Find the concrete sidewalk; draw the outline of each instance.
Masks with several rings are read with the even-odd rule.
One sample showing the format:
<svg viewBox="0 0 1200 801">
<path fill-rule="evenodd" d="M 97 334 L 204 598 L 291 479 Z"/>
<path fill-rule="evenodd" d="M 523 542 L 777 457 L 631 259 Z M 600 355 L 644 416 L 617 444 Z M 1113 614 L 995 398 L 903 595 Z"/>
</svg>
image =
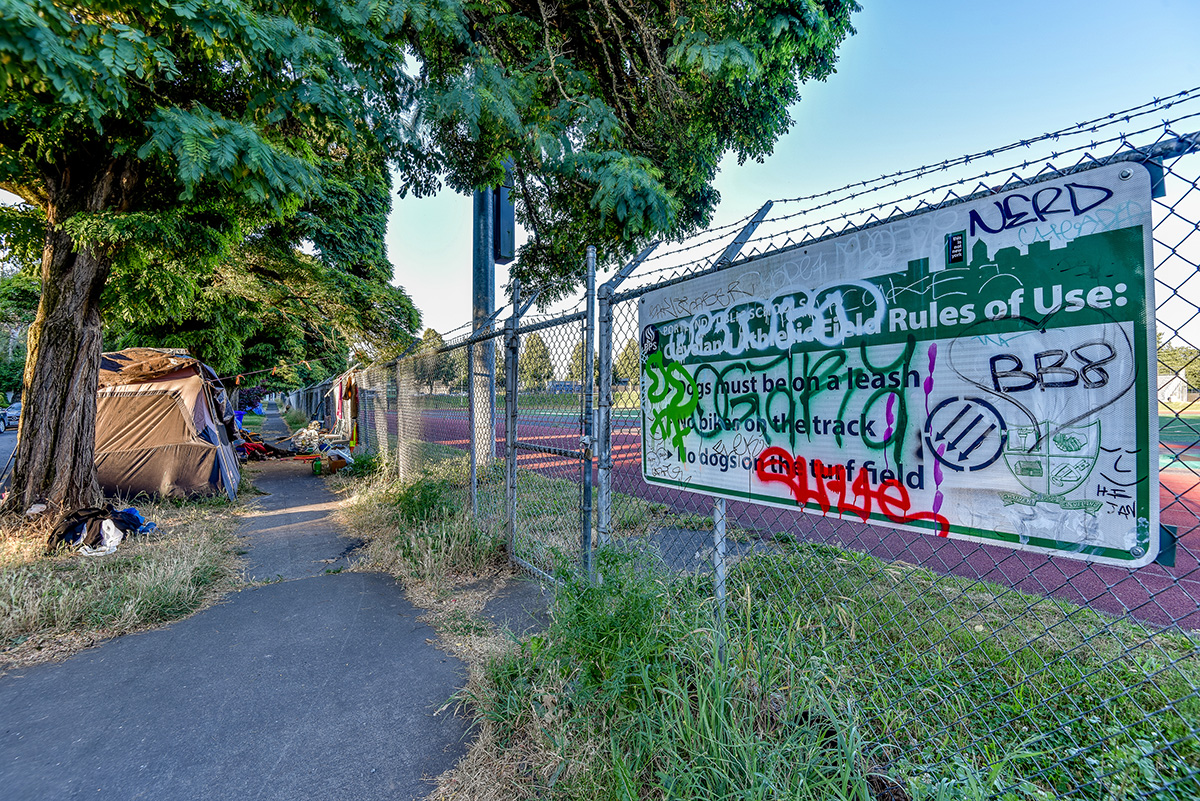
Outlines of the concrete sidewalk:
<svg viewBox="0 0 1200 801">
<path fill-rule="evenodd" d="M 336 501 L 305 462 L 264 462 L 255 483 L 272 494 L 259 500 L 241 530 L 248 543 L 247 578 L 273 581 L 234 594 L 221 604 L 159 630 L 115 639 L 60 663 L 14 671 L 0 679 L 0 795 L 7 799 L 78 798 L 133 799 L 407 799 L 427 796 L 434 777 L 455 764 L 466 748 L 467 720 L 442 707 L 466 681 L 462 664 L 432 647 L 435 632 L 415 619 L 421 612 L 408 603 L 393 578 L 380 574 L 326 572 L 344 565 L 351 542 L 339 536 L 328 517 Z"/>
</svg>

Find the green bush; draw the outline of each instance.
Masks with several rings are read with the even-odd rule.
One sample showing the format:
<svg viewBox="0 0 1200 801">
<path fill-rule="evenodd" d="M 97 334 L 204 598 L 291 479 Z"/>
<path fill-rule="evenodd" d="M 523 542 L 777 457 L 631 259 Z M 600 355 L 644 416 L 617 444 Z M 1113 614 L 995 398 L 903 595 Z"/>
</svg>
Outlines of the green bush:
<svg viewBox="0 0 1200 801">
<path fill-rule="evenodd" d="M 365 477 L 372 476 L 380 472 L 383 466 L 382 461 L 377 454 L 371 453 L 367 453 L 360 456 L 356 456 L 353 463 L 346 466 L 341 472 L 352 477 Z"/>
<path fill-rule="evenodd" d="M 436 522 L 452 515 L 456 510 L 455 498 L 459 493 L 449 482 L 435 478 L 424 477 L 400 486 L 389 499 L 393 518 L 398 526 L 411 526 L 419 524 Z"/>
<path fill-rule="evenodd" d="M 308 425 L 308 418 L 303 412 L 293 407 L 282 414 L 282 418 L 291 431 L 294 432 Z"/>
</svg>

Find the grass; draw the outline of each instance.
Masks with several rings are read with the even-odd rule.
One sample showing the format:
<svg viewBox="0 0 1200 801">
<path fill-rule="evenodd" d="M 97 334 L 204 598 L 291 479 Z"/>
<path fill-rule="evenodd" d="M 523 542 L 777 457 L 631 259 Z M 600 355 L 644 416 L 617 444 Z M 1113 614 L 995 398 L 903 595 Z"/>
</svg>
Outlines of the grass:
<svg viewBox="0 0 1200 801">
<path fill-rule="evenodd" d="M 347 488 L 346 524 L 369 541 L 381 527 L 411 527 L 413 521 L 445 525 L 462 532 L 474 530 L 485 531 L 489 537 L 500 538 L 504 535 L 505 495 L 503 464 L 498 461 L 481 471 L 477 497 L 478 515 L 472 523 L 467 513 L 469 504 L 467 455 L 462 450 L 434 443 L 420 443 L 406 457 L 423 478 L 407 484 L 395 483 L 382 476 L 379 483 Z M 522 469 L 517 474 L 519 555 L 547 572 L 578 556 L 580 545 L 578 484 Z M 613 537 L 619 539 L 651 533 L 662 527 L 667 510 L 666 506 L 614 492 Z M 360 523 L 353 518 L 368 511 L 377 516 L 364 533 L 356 531 Z M 376 507 L 381 504 L 389 510 L 382 518 Z M 378 568 L 394 573 L 394 564 Z"/>
<path fill-rule="evenodd" d="M 855 699 L 861 727 L 877 745 L 881 760 L 935 775 L 948 754 L 956 754 L 981 770 L 1004 758 L 1010 785 L 1028 784 L 1020 797 L 1167 798 L 1193 796 L 1200 788 L 1187 774 L 1200 770 L 1200 751 L 1194 733 L 1200 719 L 1200 640 L 1194 635 L 1158 631 L 1110 619 L 1073 604 L 1028 595 L 988 583 L 943 576 L 822 545 L 807 544 L 778 555 L 759 555 L 741 562 L 730 573 L 728 585 L 739 601 L 731 638 L 785 649 L 796 664 L 825 665 L 824 680 L 832 695 Z M 1186 792 L 1158 790 L 1179 781 L 1190 783 Z"/>
<path fill-rule="evenodd" d="M 1076 605 L 820 544 L 796 542 L 788 532 L 771 535 L 769 549 L 747 552 L 729 567 L 725 623 L 717 624 L 708 576 L 669 574 L 637 553 L 638 537 L 673 528 L 703 530 L 712 518 L 675 514 L 664 506 L 619 495 L 614 506 L 614 538 L 623 545 L 597 554 L 599 581 L 590 585 L 563 569 L 549 630 L 521 640 L 498 641 L 474 613 L 481 605 L 462 581 L 500 562 L 504 483 L 497 467 L 481 472 L 478 519 L 466 517 L 465 454 L 449 447 L 424 445 L 418 451 L 426 466 L 422 479 L 401 485 L 372 478 L 359 512 L 379 530 L 367 548 L 369 562 L 420 588 L 448 650 L 470 660 L 470 684 L 461 696 L 477 719 L 477 736 L 465 760 L 441 781 L 441 798 L 874 799 L 1012 798 L 1179 799 L 1200 796 L 1200 637 L 1111 619 Z M 517 474 L 519 554 L 551 572 L 578 560 L 578 483 L 522 470 Z"/>
<path fill-rule="evenodd" d="M 215 512 L 214 505 L 230 510 L 228 502 L 185 503 L 177 501 L 139 505 L 141 512 L 160 526 L 154 533 L 127 538 L 113 555 L 89 558 L 70 551 L 46 553 L 46 528 L 11 520 L 0 529 L 0 667 L 37 663 L 62 656 L 99 640 L 183 617 L 202 607 L 234 584 L 237 560 L 234 532 L 236 517 Z"/>
<path fill-rule="evenodd" d="M 282 413 L 282 418 L 289 429 L 289 431 L 294 432 L 307 426 L 309 421 L 306 415 L 298 409 L 292 408 Z"/>
<path fill-rule="evenodd" d="M 385 466 L 378 454 L 370 453 L 365 453 L 355 457 L 353 463 L 344 468 L 341 472 L 350 477 L 366 477 L 373 476 L 379 473 Z"/>
<path fill-rule="evenodd" d="M 634 387 L 627 389 L 614 391 L 613 402 L 614 409 L 640 409 L 640 389 Z"/>
<path fill-rule="evenodd" d="M 366 541 L 357 569 L 378 570 L 392 574 L 408 585 L 440 586 L 464 573 L 475 573 L 503 562 L 502 547 L 502 527 L 471 519 L 463 501 L 465 477 L 463 467 L 466 459 L 447 458 L 434 447 L 427 450 L 427 468 L 419 479 L 405 482 L 378 468 L 356 475 L 348 471 L 332 478 L 331 484 L 348 496 L 338 512 L 346 532 Z M 502 477 L 492 470 L 485 478 L 489 485 L 502 482 Z"/>
<path fill-rule="evenodd" d="M 649 799 L 792 799 L 871 798 L 873 784 L 892 789 L 899 785 L 868 762 L 852 708 L 841 704 L 823 689 L 819 676 L 794 669 L 788 673 L 786 692 L 777 692 L 781 654 L 767 655 L 732 649 L 726 667 L 714 660 L 716 638 L 711 604 L 694 579 L 682 584 L 610 549 L 600 554 L 598 569 L 604 580 L 592 585 L 564 573 L 550 628 L 519 643 L 515 649 L 492 660 L 483 676 L 465 695 L 476 709 L 481 727 L 477 744 L 455 777 L 459 795 L 472 798 Z"/>
<path fill-rule="evenodd" d="M 753 555 L 730 572 L 726 623 L 718 627 L 707 579 L 661 574 L 634 557 L 608 549 L 597 557 L 602 581 L 591 585 L 565 573 L 550 628 L 496 659 L 466 695 L 477 711 L 484 753 L 468 757 L 491 767 L 458 773 L 463 797 L 494 798 L 485 783 L 496 778 L 516 798 L 766 799 L 975 798 L 1192 798 L 1200 788 L 1188 774 L 1200 768 L 1194 733 L 1200 713 L 1196 639 L 1113 622 L 1081 608 L 975 582 L 955 580 L 822 546 L 805 545 L 779 555 Z M 719 663 L 718 645 L 723 644 L 727 663 Z"/>
<path fill-rule="evenodd" d="M 256 433 L 259 433 L 265 419 L 265 415 L 259 415 L 250 413 L 246 413 L 243 417 L 242 429 Z"/>
</svg>

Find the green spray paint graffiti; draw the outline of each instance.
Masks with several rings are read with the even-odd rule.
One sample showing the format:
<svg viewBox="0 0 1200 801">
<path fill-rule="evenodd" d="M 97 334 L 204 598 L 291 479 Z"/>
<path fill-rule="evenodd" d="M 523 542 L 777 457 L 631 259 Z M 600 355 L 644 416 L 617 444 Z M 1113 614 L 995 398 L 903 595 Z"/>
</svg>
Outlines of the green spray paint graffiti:
<svg viewBox="0 0 1200 801">
<path fill-rule="evenodd" d="M 849 351 L 843 347 L 819 354 L 805 352 L 796 355 L 700 364 L 694 368 L 698 399 L 691 426 L 702 441 L 716 440 L 731 431 L 759 432 L 767 445 L 787 444 L 793 451 L 802 443 L 810 443 L 817 437 L 831 435 L 839 447 L 845 445 L 848 437 L 856 437 L 872 451 L 891 449 L 890 459 L 897 464 L 904 461 L 902 451 L 909 425 L 907 390 L 918 387 L 920 376 L 911 366 L 917 340 L 910 335 L 902 350 L 890 361 L 876 365 L 872 360 L 872 348 L 863 342 L 857 347 L 858 362 L 851 360 Z M 820 400 L 841 396 L 836 416 L 822 417 L 819 413 Z"/>
<path fill-rule="evenodd" d="M 686 459 L 685 437 L 693 430 L 688 423 L 696 408 L 698 401 L 695 382 L 692 376 L 677 363 L 666 360 L 661 349 L 648 356 L 645 365 L 645 377 L 648 382 L 647 397 L 653 417 L 651 432 L 670 442 L 676 448 L 681 461 Z"/>
</svg>

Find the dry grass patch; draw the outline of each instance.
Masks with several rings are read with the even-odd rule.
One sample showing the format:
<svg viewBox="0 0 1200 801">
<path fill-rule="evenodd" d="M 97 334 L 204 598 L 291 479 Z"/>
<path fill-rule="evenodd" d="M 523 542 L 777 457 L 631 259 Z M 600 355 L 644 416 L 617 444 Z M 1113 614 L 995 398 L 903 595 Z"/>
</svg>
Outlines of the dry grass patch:
<svg viewBox="0 0 1200 801">
<path fill-rule="evenodd" d="M 237 584 L 238 546 L 234 534 L 237 524 L 235 508 L 224 502 L 210 501 L 184 504 L 164 502 L 144 504 L 139 507 L 147 519 L 158 523 L 158 529 L 148 534 L 128 537 L 113 555 L 88 557 L 69 550 L 47 553 L 47 525 L 10 518 L 0 521 L 0 670 L 62 658 L 103 639 L 181 618 L 207 605 Z"/>
<path fill-rule="evenodd" d="M 546 797 L 556 784 L 570 785 L 580 783 L 598 764 L 607 764 L 606 753 L 610 746 L 599 726 L 566 719 L 572 714 L 564 681 L 531 688 L 520 708 L 504 706 L 506 691 L 489 666 L 500 665 L 507 659 L 520 658 L 521 645 L 510 642 L 506 651 L 492 655 L 482 666 L 471 665 L 471 681 L 465 694 L 477 712 L 472 744 L 459 764 L 439 777 L 437 789 L 429 796 L 429 801 L 509 801 Z M 504 708 L 506 717 L 501 719 L 494 713 Z M 569 755 L 564 735 L 570 737 Z"/>
</svg>

